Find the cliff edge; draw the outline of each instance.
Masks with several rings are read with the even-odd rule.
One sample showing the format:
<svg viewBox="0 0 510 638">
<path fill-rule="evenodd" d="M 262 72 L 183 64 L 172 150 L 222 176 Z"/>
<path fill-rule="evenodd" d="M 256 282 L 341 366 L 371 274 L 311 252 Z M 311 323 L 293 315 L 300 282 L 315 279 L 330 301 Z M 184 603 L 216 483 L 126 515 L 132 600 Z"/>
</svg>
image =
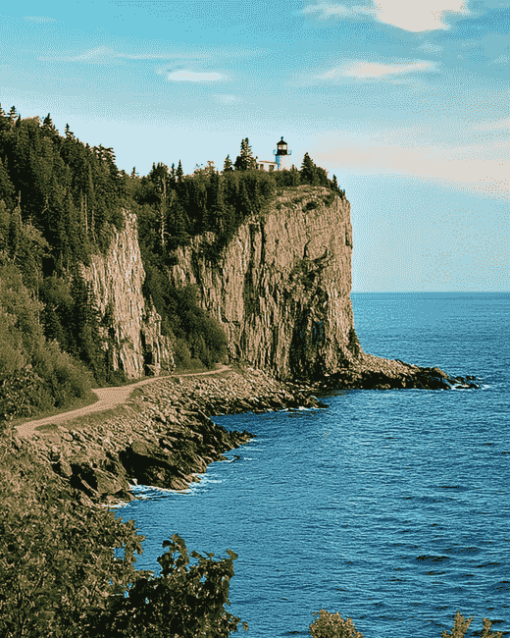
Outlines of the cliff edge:
<svg viewBox="0 0 510 638">
<path fill-rule="evenodd" d="M 300 378 L 317 379 L 345 367 L 351 367 L 359 359 L 361 351 L 355 334 L 350 296 L 351 280 L 352 232 L 349 203 L 325 188 L 302 186 L 282 193 L 275 200 L 268 211 L 245 221 L 214 264 L 202 258 L 214 241 L 214 235 L 196 236 L 189 246 L 176 249 L 177 264 L 171 271 L 171 283 L 176 286 L 194 284 L 198 288 L 201 305 L 219 321 L 228 338 L 230 358 L 242 360 L 257 368 L 272 369 L 281 379 Z"/>
</svg>

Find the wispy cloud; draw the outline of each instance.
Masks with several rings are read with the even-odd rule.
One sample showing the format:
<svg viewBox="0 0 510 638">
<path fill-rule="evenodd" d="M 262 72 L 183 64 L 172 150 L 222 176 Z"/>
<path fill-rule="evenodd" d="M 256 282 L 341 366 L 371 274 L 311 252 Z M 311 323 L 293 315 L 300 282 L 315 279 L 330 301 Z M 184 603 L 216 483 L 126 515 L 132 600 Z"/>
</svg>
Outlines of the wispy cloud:
<svg viewBox="0 0 510 638">
<path fill-rule="evenodd" d="M 35 23 L 41 23 L 39 24 L 49 23 L 53 23 L 57 21 L 53 18 L 44 16 L 25 16 L 24 19 Z"/>
<path fill-rule="evenodd" d="M 469 15 L 465 0 L 365 0 L 364 5 L 348 6 L 334 2 L 308 5 L 301 12 L 305 14 L 312 14 L 323 20 L 331 18 L 349 19 L 372 16 L 381 22 L 412 32 L 419 32 L 450 28 L 445 18 L 452 16 Z"/>
<path fill-rule="evenodd" d="M 226 105 L 231 105 L 241 103 L 243 99 L 238 96 L 230 94 L 216 94 L 212 97 L 214 97 L 215 101 L 221 104 Z"/>
<path fill-rule="evenodd" d="M 510 118 L 503 118 L 498 120 L 481 122 L 473 126 L 475 130 L 503 132 L 510 130 Z"/>
<path fill-rule="evenodd" d="M 441 53 L 445 47 L 428 42 L 424 42 L 421 46 L 416 49 L 417 50 L 423 53 L 425 53 L 431 55 L 437 55 Z"/>
<path fill-rule="evenodd" d="M 497 58 L 493 60 L 490 64 L 499 64 L 503 65 L 508 64 L 508 63 L 510 60 L 509 56 L 502 55 Z"/>
<path fill-rule="evenodd" d="M 367 132 L 363 134 L 338 131 L 331 131 L 318 137 L 311 150 L 315 158 L 323 165 L 340 166 L 352 173 L 367 174 L 392 174 L 414 176 L 421 179 L 453 184 L 464 184 L 465 188 L 474 192 L 490 192 L 492 197 L 499 198 L 508 197 L 510 186 L 508 178 L 509 166 L 506 140 L 490 140 L 482 144 L 443 142 L 425 137 L 420 139 L 419 127 L 402 127 L 402 128 Z M 491 123 L 479 123 L 476 128 L 483 127 Z"/>
<path fill-rule="evenodd" d="M 314 5 L 309 5 L 303 9 L 302 13 L 307 14 L 314 14 L 320 19 L 325 20 L 334 17 L 347 18 L 354 19 L 363 17 L 369 15 L 375 15 L 376 11 L 375 7 L 356 5 L 358 6 L 346 7 L 346 6 L 334 3 L 321 3 Z"/>
<path fill-rule="evenodd" d="M 379 78 L 384 76 L 403 75 L 419 72 L 428 72 L 437 70 L 437 64 L 431 61 L 421 60 L 408 61 L 396 64 L 388 64 L 355 60 L 351 60 L 338 67 L 332 69 L 323 74 L 318 76 L 318 79 L 325 80 L 333 80 L 342 77 L 353 77 L 363 79 Z"/>
<path fill-rule="evenodd" d="M 448 29 L 450 25 L 445 21 L 446 17 L 465 15 L 469 14 L 466 4 L 466 0 L 423 0 L 386 0 L 374 0 L 377 8 L 377 20 L 413 32 L 421 32 L 431 30 Z"/>
<path fill-rule="evenodd" d="M 174 71 L 167 74 L 166 79 L 170 81 L 179 82 L 211 82 L 225 80 L 225 76 L 217 72 L 198 72 L 183 70 L 178 71 Z"/>
<path fill-rule="evenodd" d="M 63 62 L 77 62 L 97 64 L 108 64 L 122 61 L 123 60 L 172 60 L 195 59 L 205 59 L 210 57 L 210 54 L 190 52 L 162 53 L 153 52 L 134 54 L 118 52 L 111 48 L 106 46 L 100 46 L 76 55 L 67 55 L 61 56 L 57 55 L 49 56 L 40 56 L 38 59 L 42 61 Z"/>
</svg>

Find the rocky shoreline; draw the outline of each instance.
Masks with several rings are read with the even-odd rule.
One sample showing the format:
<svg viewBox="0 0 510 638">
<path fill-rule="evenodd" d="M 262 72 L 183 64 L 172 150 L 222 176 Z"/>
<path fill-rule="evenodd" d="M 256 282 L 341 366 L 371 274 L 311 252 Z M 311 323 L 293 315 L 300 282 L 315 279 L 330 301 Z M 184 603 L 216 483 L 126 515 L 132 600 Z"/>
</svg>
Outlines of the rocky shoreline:
<svg viewBox="0 0 510 638">
<path fill-rule="evenodd" d="M 405 363 L 399 360 L 389 360 L 362 353 L 359 360 L 348 367 L 330 375 L 326 375 L 313 385 L 314 391 L 329 391 L 341 389 L 375 389 L 382 390 L 412 388 L 434 390 L 473 389 L 480 387 L 479 381 L 473 376 L 460 376 L 452 377 L 437 367 L 421 367 Z"/>
<path fill-rule="evenodd" d="M 203 474 L 210 463 L 224 458 L 223 453 L 249 441 L 252 436 L 249 432 L 230 432 L 213 422 L 209 417 L 215 414 L 234 414 L 250 411 L 257 413 L 287 408 L 324 406 L 306 385 L 282 383 L 267 373 L 248 369 L 241 372 L 230 371 L 218 377 L 184 377 L 158 380 L 134 391 L 128 406 L 113 413 L 98 413 L 61 425 L 43 425 L 25 444 L 32 446 L 35 453 L 44 459 L 64 481 L 77 490 L 82 504 L 105 502 L 109 503 L 132 499 L 131 486 L 135 483 L 176 490 L 185 490 Z"/>
<path fill-rule="evenodd" d="M 213 422 L 210 417 L 214 415 L 248 412 L 260 413 L 275 410 L 303 407 L 313 408 L 328 407 L 314 395 L 340 389 L 368 389 L 415 388 L 442 389 L 479 387 L 473 378 L 450 377 L 437 368 L 421 368 L 364 354 L 357 367 L 352 366 L 311 384 L 279 381 L 270 373 L 249 368 L 206 377 L 196 376 L 157 380 L 134 391 L 127 406 L 112 413 L 99 413 L 68 423 L 67 427 L 55 425 L 40 426 L 26 444 L 33 446 L 37 455 L 43 458 L 63 480 L 76 490 L 83 504 L 120 502 L 132 499 L 131 486 L 135 483 L 176 490 L 184 490 L 197 481 L 210 463 L 224 458 L 223 453 L 249 441 L 252 436 L 249 432 L 230 432 Z"/>
</svg>

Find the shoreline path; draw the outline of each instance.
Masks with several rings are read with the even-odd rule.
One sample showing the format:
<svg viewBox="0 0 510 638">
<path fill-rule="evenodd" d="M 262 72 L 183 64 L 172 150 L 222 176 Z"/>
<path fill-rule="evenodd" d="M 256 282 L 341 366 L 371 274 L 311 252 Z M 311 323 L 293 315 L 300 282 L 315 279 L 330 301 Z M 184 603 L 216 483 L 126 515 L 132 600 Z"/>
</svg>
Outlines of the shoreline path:
<svg viewBox="0 0 510 638">
<path fill-rule="evenodd" d="M 121 405 L 127 402 L 132 391 L 136 388 L 147 384 L 166 379 L 193 376 L 205 376 L 229 371 L 233 368 L 227 365 L 223 365 L 215 370 L 197 373 L 174 374 L 165 376 L 153 377 L 136 382 L 127 386 L 100 388 L 92 390 L 99 400 L 89 405 L 55 415 L 36 420 L 26 422 L 15 427 L 19 436 L 29 436 L 33 434 L 38 426 L 49 424 L 61 424 L 69 420 L 97 412 L 105 411 Z"/>
</svg>

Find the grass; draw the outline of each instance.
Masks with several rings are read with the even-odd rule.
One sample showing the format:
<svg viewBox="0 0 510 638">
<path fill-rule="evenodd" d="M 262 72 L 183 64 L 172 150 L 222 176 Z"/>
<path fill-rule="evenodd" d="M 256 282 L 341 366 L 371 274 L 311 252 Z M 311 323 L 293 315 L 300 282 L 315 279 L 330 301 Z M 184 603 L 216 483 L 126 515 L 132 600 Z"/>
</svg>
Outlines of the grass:
<svg viewBox="0 0 510 638">
<path fill-rule="evenodd" d="M 43 412 L 27 417 L 22 417 L 15 419 L 11 422 L 12 427 L 16 427 L 25 423 L 28 422 L 62 414 L 72 410 L 82 408 L 97 402 L 98 398 L 95 394 L 91 393 L 91 395 L 84 399 L 79 399 L 73 402 L 64 408 L 55 409 Z"/>
</svg>

